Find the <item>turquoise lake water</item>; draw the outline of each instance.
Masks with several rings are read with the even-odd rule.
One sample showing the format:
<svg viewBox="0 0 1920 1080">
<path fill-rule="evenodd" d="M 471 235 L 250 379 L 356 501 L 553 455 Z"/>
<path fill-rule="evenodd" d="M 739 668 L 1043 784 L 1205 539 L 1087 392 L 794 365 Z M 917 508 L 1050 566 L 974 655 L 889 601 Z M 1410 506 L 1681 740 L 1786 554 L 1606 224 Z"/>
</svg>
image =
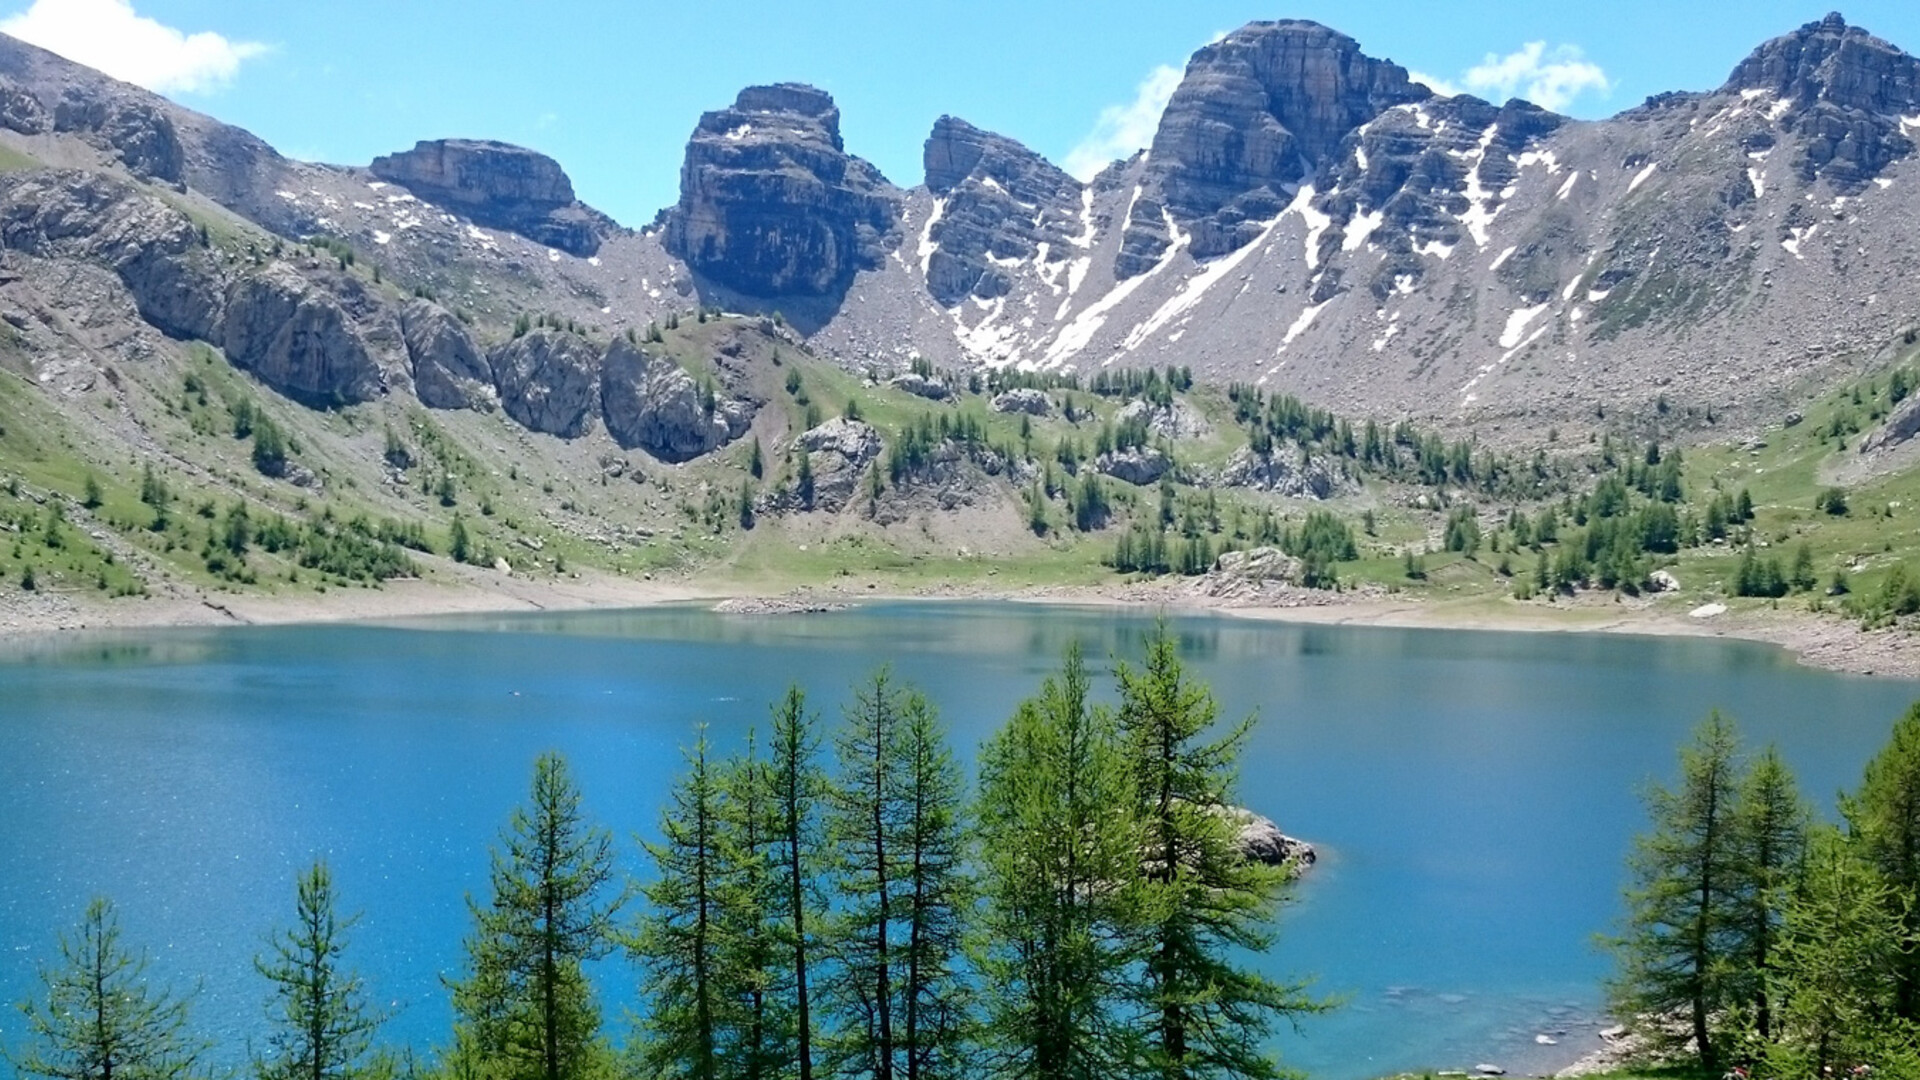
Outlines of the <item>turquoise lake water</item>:
<svg viewBox="0 0 1920 1080">
<path fill-rule="evenodd" d="M 1080 641 L 1091 659 L 1138 658 L 1150 617 L 1032 605 L 898 605 L 811 616 L 730 617 L 689 609 L 441 619 L 395 624 L 97 634 L 0 644 L 0 999 L 19 1000 L 93 894 L 116 899 L 130 938 L 151 947 L 157 974 L 201 986 L 195 1017 L 233 1059 L 262 1026 L 263 989 L 250 964 L 267 931 L 290 912 L 293 874 L 318 854 L 330 859 L 348 907 L 362 910 L 353 960 L 396 1014 L 387 1035 L 423 1049 L 446 1037 L 450 1015 L 440 978 L 458 969 L 468 891 L 485 893 L 488 843 L 525 793 L 534 756 L 550 747 L 568 754 L 591 812 L 617 832 L 624 868 L 643 873 L 634 834 L 654 835 L 663 794 L 698 721 L 732 747 L 792 680 L 831 718 L 853 683 L 885 661 L 938 702 L 964 756 Z M 1752 742 L 1777 741 L 1818 805 L 1852 785 L 1920 684 L 1809 671 L 1771 647 L 1709 640 L 1322 627 L 1195 617 L 1173 621 L 1192 671 L 1213 684 L 1226 717 L 1260 716 L 1243 765 L 1241 799 L 1325 853 L 1283 914 L 1277 947 L 1255 961 L 1277 974 L 1311 974 L 1345 1005 L 1276 1040 L 1285 1062 L 1331 1080 L 1355 1080 L 1406 1067 L 1552 1066 L 1593 1046 L 1605 959 L 1592 942 L 1617 917 L 1623 855 L 1643 819 L 1636 787 L 1671 775 L 1675 748 L 1712 706 L 1734 715 Z M 595 971 L 610 1018 L 633 1004 L 634 971 L 613 959 Z M 0 1039 L 22 1036 L 17 1012 L 4 1010 Z"/>
</svg>

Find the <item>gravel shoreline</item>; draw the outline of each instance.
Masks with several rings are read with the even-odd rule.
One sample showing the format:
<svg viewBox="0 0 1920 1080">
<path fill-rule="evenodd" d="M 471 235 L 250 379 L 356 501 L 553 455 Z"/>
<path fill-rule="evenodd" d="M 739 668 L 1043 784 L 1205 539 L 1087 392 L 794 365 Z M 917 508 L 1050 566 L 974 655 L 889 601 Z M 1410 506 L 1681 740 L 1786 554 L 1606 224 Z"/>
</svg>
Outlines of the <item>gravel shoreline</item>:
<svg viewBox="0 0 1920 1080">
<path fill-rule="evenodd" d="M 447 614 L 630 608 L 709 600 L 723 613 L 777 615 L 831 611 L 872 600 L 986 600 L 1158 610 L 1320 624 L 1567 633 L 1588 632 L 1732 638 L 1780 645 L 1808 666 L 1853 674 L 1920 678 L 1920 635 L 1897 629 L 1863 631 L 1854 620 L 1785 611 L 1733 612 L 1702 620 L 1650 603 L 1587 597 L 1552 604 L 1412 599 L 1376 588 L 1337 592 L 1223 582 L 1212 578 L 1119 582 L 1094 586 L 1027 586 L 954 581 L 912 592 L 891 591 L 877 581 L 802 588 L 781 592 L 754 591 L 707 579 L 644 580 L 587 571 L 555 581 L 462 568 L 434 579 L 390 582 L 382 588 L 335 588 L 326 592 L 248 593 L 170 586 L 148 597 L 109 599 L 94 594 L 0 589 L 0 640 L 87 630 L 234 625 L 266 625 L 416 618 Z"/>
</svg>

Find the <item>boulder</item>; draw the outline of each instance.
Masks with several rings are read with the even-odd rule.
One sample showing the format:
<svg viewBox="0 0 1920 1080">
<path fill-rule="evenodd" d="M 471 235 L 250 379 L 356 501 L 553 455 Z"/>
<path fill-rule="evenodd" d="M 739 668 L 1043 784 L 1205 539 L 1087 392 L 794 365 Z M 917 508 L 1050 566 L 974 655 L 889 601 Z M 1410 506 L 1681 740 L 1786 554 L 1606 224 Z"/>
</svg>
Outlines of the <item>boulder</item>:
<svg viewBox="0 0 1920 1080">
<path fill-rule="evenodd" d="M 481 407 L 495 400 L 492 370 L 465 326 L 454 315 L 430 300 L 414 299 L 401 311 L 400 320 L 403 338 L 412 371 L 416 394 L 425 406 L 440 409 L 464 409 Z"/>
<path fill-rule="evenodd" d="M 1222 485 L 1270 492 L 1287 497 L 1323 500 L 1332 497 L 1340 488 L 1353 486 L 1351 481 L 1337 475 L 1330 469 L 1325 458 L 1279 448 L 1262 456 L 1243 446 L 1231 456 L 1222 471 L 1220 481 Z"/>
<path fill-rule="evenodd" d="M 732 107 L 703 114 L 687 147 L 678 205 L 666 214 L 665 242 L 669 251 L 716 282 L 753 297 L 834 296 L 843 293 L 858 270 L 878 268 L 898 244 L 902 196 L 872 165 L 845 152 L 839 129 L 839 112 L 828 93 L 798 83 L 743 89 Z"/>
<path fill-rule="evenodd" d="M 914 372 L 907 372 L 892 377 L 887 384 L 893 388 L 930 400 L 947 400 L 951 395 L 951 391 L 944 382 L 926 377 Z"/>
<path fill-rule="evenodd" d="M 638 448 L 665 462 L 680 463 L 708 453 L 740 437 L 749 429 L 754 411 L 745 402 L 715 397 L 708 408 L 696 380 L 673 360 L 648 354 L 642 347 L 618 337 L 607 351 L 602 372 L 602 407 L 609 434 L 624 448 Z"/>
<path fill-rule="evenodd" d="M 379 179 L 402 186 L 423 200 L 461 214 L 479 224 L 507 231 L 580 257 L 593 256 L 614 223 L 577 201 L 569 178 L 555 160 L 526 148 L 488 140 L 421 140 L 413 149 L 376 158 L 369 169 Z"/>
<path fill-rule="evenodd" d="M 1224 812 L 1236 829 L 1236 847 L 1245 859 L 1271 866 L 1289 866 L 1302 869 L 1317 862 L 1317 852 L 1311 844 L 1284 834 L 1272 820 L 1241 807 L 1226 807 Z"/>
<path fill-rule="evenodd" d="M 1299 585 L 1303 577 L 1303 564 L 1300 560 L 1272 547 L 1260 547 L 1245 551 L 1232 551 L 1223 553 L 1217 558 L 1214 568 L 1216 574 L 1250 582 L 1273 582 L 1288 585 Z"/>
<path fill-rule="evenodd" d="M 814 479 L 814 505 L 835 511 L 846 505 L 863 481 L 870 465 L 880 457 L 883 449 L 882 439 L 876 430 L 862 421 L 835 418 L 801 434 L 796 441 L 797 448 L 809 455 L 809 463 Z"/>
<path fill-rule="evenodd" d="M 1014 388 L 996 395 L 991 402 L 992 410 L 1002 413 L 1021 413 L 1043 417 L 1051 414 L 1053 407 L 1052 400 L 1044 391 L 1032 388 Z"/>
<path fill-rule="evenodd" d="M 581 336 L 553 328 L 539 328 L 495 348 L 488 359 L 504 411 L 514 419 L 532 430 L 571 439 L 588 432 L 598 402 L 600 351 Z"/>
<path fill-rule="evenodd" d="M 1158 405 L 1136 399 L 1123 407 L 1115 414 L 1115 424 L 1139 424 L 1151 435 L 1172 439 L 1199 439 L 1212 434 L 1212 428 L 1204 416 L 1183 401 L 1175 401 L 1167 405 Z"/>
<path fill-rule="evenodd" d="M 1094 464 L 1098 472 L 1137 486 L 1146 486 L 1156 483 L 1173 468 L 1173 460 L 1160 448 L 1147 446 L 1120 451 L 1111 451 L 1098 457 Z"/>
<path fill-rule="evenodd" d="M 290 398 L 315 407 L 328 407 L 369 400 L 386 390 L 381 371 L 353 323 L 338 301 L 283 262 L 275 262 L 235 282 L 227 292 L 221 338 L 229 361 Z"/>
</svg>

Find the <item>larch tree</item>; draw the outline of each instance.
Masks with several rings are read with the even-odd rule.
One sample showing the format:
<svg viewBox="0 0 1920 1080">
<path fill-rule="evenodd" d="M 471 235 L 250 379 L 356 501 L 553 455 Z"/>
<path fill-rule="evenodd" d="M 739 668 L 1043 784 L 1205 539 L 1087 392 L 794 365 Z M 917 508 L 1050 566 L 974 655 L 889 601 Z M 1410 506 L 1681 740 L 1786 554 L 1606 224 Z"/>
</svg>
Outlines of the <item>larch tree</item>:
<svg viewBox="0 0 1920 1080">
<path fill-rule="evenodd" d="M 1752 1009 L 1753 1024 L 1762 1041 L 1771 1037 L 1774 1010 L 1771 988 L 1779 964 L 1778 944 L 1784 908 L 1804 866 L 1810 814 L 1790 771 L 1774 747 L 1767 748 L 1753 764 L 1738 792 L 1735 820 L 1737 901 L 1732 915 L 1736 950 L 1730 959 L 1735 995 Z"/>
<path fill-rule="evenodd" d="M 1130 1012 L 1140 904 L 1140 842 L 1127 770 L 1112 712 L 1090 704 L 1090 680 L 1077 643 L 1068 652 L 1059 674 L 1047 678 L 1037 696 L 1021 703 L 1005 726 L 982 749 L 976 814 L 982 907 L 978 949 L 985 1002 L 985 1031 L 995 1073 L 1011 1080 L 1098 1080 L 1123 1073 L 1136 1051 Z"/>
<path fill-rule="evenodd" d="M 368 1003 L 364 980 L 342 965 L 348 934 L 358 916 L 339 916 L 330 868 L 322 860 L 297 876 L 294 924 L 269 938 L 269 953 L 255 959 L 256 970 L 273 985 L 267 1013 L 272 1030 L 267 1039 L 270 1054 L 257 1058 L 253 1066 L 261 1080 L 356 1080 L 374 1073 L 369 1060 L 374 1035 L 385 1018 Z"/>
<path fill-rule="evenodd" d="M 1898 1037 L 1900 1024 L 1893 1012 L 1902 929 L 1890 886 L 1838 833 L 1822 829 L 1812 839 L 1803 882 L 1786 908 L 1776 961 L 1771 968 L 1772 995 L 1777 1002 L 1772 1037 L 1761 1049 L 1773 1075 L 1826 1078 L 1861 1064 L 1878 1064 L 1888 1035 Z"/>
<path fill-rule="evenodd" d="M 1172 632 L 1163 624 L 1149 642 L 1144 666 L 1118 668 L 1122 702 L 1119 715 L 1141 827 L 1147 914 L 1139 933 L 1145 955 L 1139 1005 L 1146 1015 L 1144 1058 L 1149 1074 L 1162 1080 L 1210 1080 L 1214 1078 L 1272 1078 L 1283 1074 L 1266 1047 L 1276 1021 L 1325 1009 L 1299 982 L 1281 983 L 1246 968 L 1242 956 L 1267 950 L 1273 939 L 1272 925 L 1288 879 L 1287 871 L 1245 860 L 1238 851 L 1229 809 L 1238 756 L 1252 719 L 1211 738 L 1218 707 L 1207 687 L 1186 677 Z"/>
<path fill-rule="evenodd" d="M 834 1014 L 832 1055 L 836 1073 L 868 1080 L 895 1080 L 900 939 L 897 933 L 904 873 L 897 841 L 901 827 L 897 791 L 899 727 L 902 721 L 902 693 L 884 667 L 856 691 L 835 739 L 837 774 L 830 792 L 827 824 L 832 854 L 830 881 L 837 908 L 833 933 L 836 964 L 824 987 Z"/>
<path fill-rule="evenodd" d="M 60 963 L 40 970 L 45 997 L 23 1003 L 21 1008 L 32 1043 L 21 1053 L 8 1055 L 19 1075 L 54 1080 L 184 1080 L 201 1074 L 200 1059 L 208 1044 L 188 1033 L 188 1000 L 153 984 L 148 977 L 148 958 L 123 944 L 118 916 L 110 901 L 100 897 L 89 903 L 77 932 L 60 938 Z"/>
<path fill-rule="evenodd" d="M 1680 751 L 1681 781 L 1677 790 L 1651 785 L 1645 796 L 1652 829 L 1636 838 L 1629 862 L 1633 882 L 1626 895 L 1628 909 L 1622 933 L 1609 941 L 1617 967 L 1608 989 L 1614 1014 L 1626 1018 L 1684 1016 L 1702 1066 L 1712 1073 L 1720 1062 L 1714 1021 L 1737 996 L 1737 980 L 1728 978 L 1739 927 L 1741 873 L 1737 799 L 1742 782 L 1736 734 L 1732 723 L 1715 711 L 1697 730 L 1691 744 Z M 1660 1034 L 1657 1023 L 1649 1034 Z"/>
<path fill-rule="evenodd" d="M 690 1080 L 715 1080 L 722 1074 L 721 1031 L 728 1005 L 723 984 L 721 891 L 725 860 L 721 850 L 720 787 L 703 728 L 687 757 L 688 772 L 674 785 L 662 822 L 662 841 L 645 845 L 655 867 L 655 878 L 643 888 L 647 907 L 629 949 L 642 968 L 642 992 L 649 1004 L 643 1027 L 642 1059 L 652 1075 Z"/>
<path fill-rule="evenodd" d="M 600 1032 L 601 1015 L 582 965 L 606 955 L 614 945 L 617 912 L 626 896 L 616 885 L 610 832 L 589 822 L 563 758 L 548 752 L 535 762 L 530 805 L 515 809 L 492 854 L 490 900 L 484 905 L 468 900 L 475 928 L 466 941 L 467 973 L 453 984 L 453 1003 L 461 1031 L 456 1033 L 456 1072 L 498 1080 L 578 1080 L 598 1074 L 607 1065 L 608 1051 Z"/>
<path fill-rule="evenodd" d="M 963 776 L 946 742 L 937 708 L 917 691 L 905 695 L 898 758 L 902 781 L 899 849 L 903 858 L 902 896 L 905 943 L 901 989 L 903 1080 L 949 1080 L 967 1073 L 962 1057 L 970 1016 L 970 984 L 963 967 L 971 894 L 965 841 Z"/>
<path fill-rule="evenodd" d="M 767 773 L 775 841 L 771 856 L 780 894 L 781 918 L 775 936 L 786 948 L 790 965 L 787 978 L 792 991 L 794 1052 L 798 1080 L 814 1080 L 814 1047 L 813 986 L 822 908 L 819 892 L 819 876 L 825 849 L 816 813 L 827 782 L 819 764 L 820 744 L 816 716 L 808 711 L 804 691 L 795 684 L 773 708 L 771 753 Z"/>
<path fill-rule="evenodd" d="M 1920 706 L 1918 702 L 1895 724 L 1888 745 L 1868 763 L 1860 790 L 1842 802 L 1842 810 L 1864 860 L 1880 874 L 1888 888 L 1888 901 L 1898 914 L 1902 933 L 1895 949 L 1893 1006 L 1898 1017 L 1920 1022 Z"/>
<path fill-rule="evenodd" d="M 721 1048 L 726 1065 L 722 1073 L 740 1080 L 772 1080 L 790 1075 L 797 1055 L 789 953 L 781 946 L 786 896 L 778 866 L 781 839 L 771 764 L 758 755 L 756 734 L 749 732 L 747 752 L 724 765 L 719 779 L 720 801 L 718 812 L 721 875 L 719 892 L 720 942 L 718 951 L 724 1003 Z"/>
</svg>

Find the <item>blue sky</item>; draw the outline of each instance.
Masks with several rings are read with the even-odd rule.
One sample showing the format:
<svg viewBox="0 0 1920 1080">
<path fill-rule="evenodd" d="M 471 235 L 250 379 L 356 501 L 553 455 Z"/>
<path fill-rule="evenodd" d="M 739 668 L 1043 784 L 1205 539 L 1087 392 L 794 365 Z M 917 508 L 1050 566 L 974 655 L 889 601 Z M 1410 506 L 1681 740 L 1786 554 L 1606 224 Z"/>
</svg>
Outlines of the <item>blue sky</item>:
<svg viewBox="0 0 1920 1080">
<path fill-rule="evenodd" d="M 853 0 L 711 0 L 665 4 L 647 0 L 465 0 L 457 5 L 416 0 L 0 0 L 0 25 L 257 133 L 291 156 L 350 164 L 433 137 L 491 137 L 528 145 L 559 158 L 584 199 L 633 226 L 675 200 L 683 145 L 701 111 L 726 105 L 742 85 L 783 80 L 811 81 L 836 95 L 847 145 L 905 187 L 921 181 L 920 147 L 934 118 L 948 112 L 1009 135 L 1082 172 L 1149 139 L 1156 109 L 1194 48 L 1250 20 L 1290 17 L 1316 19 L 1357 38 L 1368 52 L 1491 99 L 1514 91 L 1583 118 L 1609 115 L 1661 90 L 1714 88 L 1757 43 L 1824 16 L 1833 0 L 1674 3 L 1669 0 L 1597 0 L 1585 3 L 1333 2 L 1329 0 L 1129 0 L 1100 4 L 1013 0 L 906 4 Z M 1846 18 L 1911 51 L 1920 51 L 1920 4 L 1912 0 L 1854 0 Z"/>
</svg>

